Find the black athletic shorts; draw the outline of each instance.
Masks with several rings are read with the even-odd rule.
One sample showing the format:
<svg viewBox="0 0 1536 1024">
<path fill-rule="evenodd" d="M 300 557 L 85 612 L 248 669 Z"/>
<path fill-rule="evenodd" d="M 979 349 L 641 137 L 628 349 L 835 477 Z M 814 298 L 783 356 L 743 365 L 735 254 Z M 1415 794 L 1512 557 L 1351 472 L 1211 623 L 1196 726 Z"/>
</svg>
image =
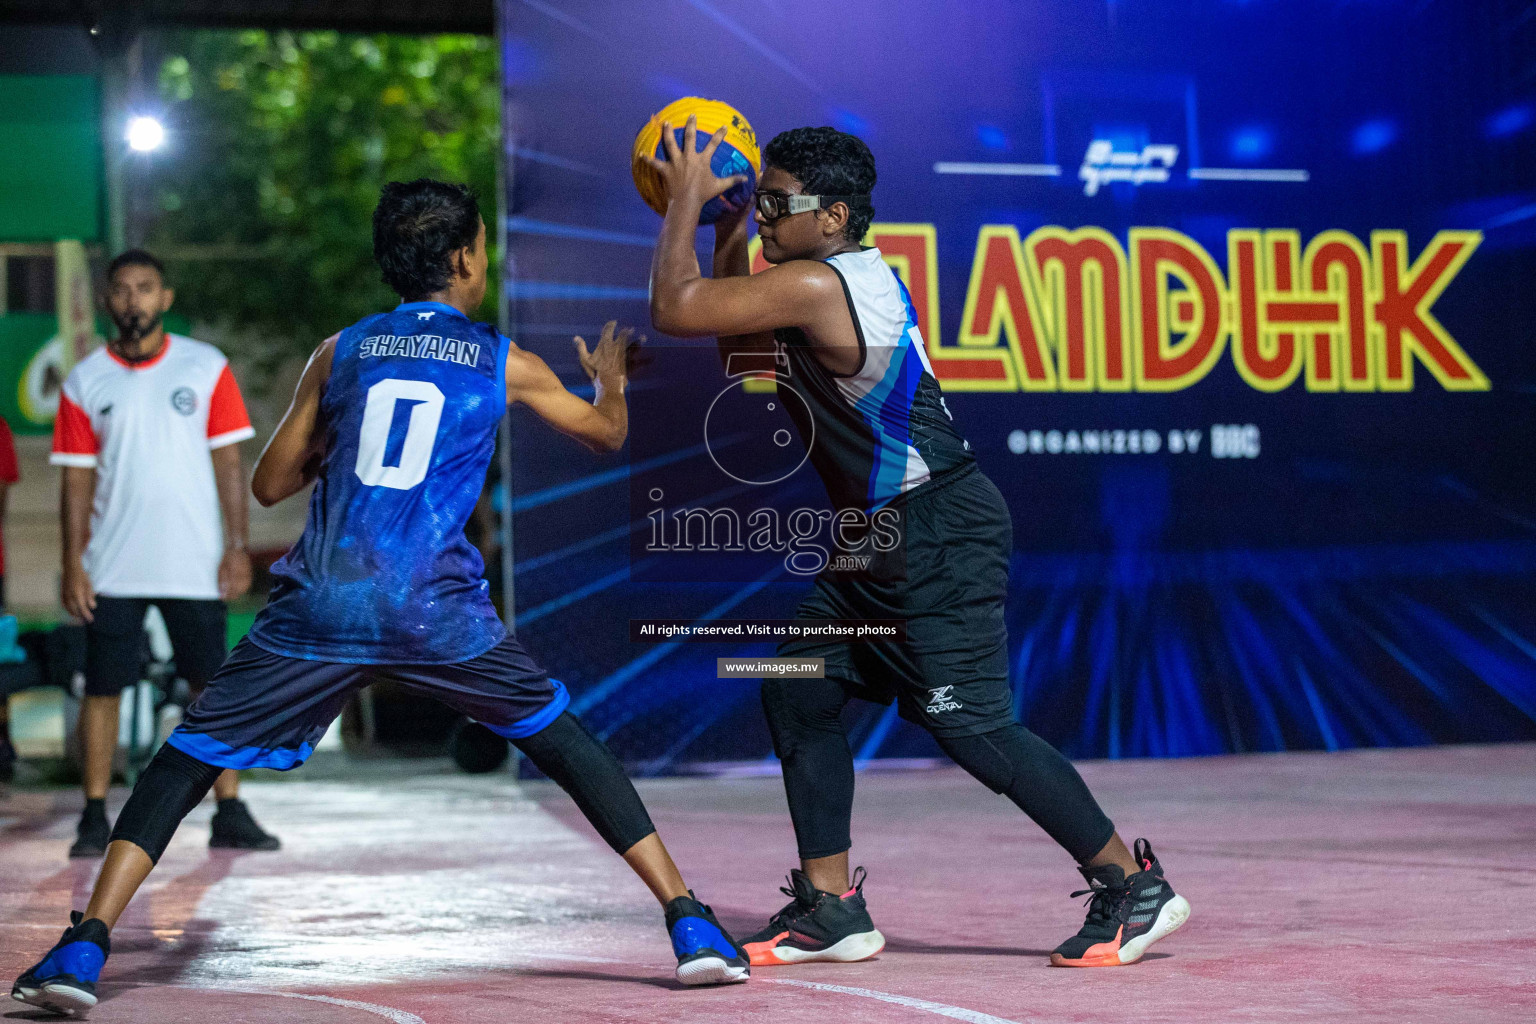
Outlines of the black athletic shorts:
<svg viewBox="0 0 1536 1024">
<path fill-rule="evenodd" d="M 226 768 L 264 767 L 287 771 L 305 762 L 353 692 L 376 680 L 388 680 L 437 699 L 511 740 L 531 736 L 549 725 L 569 705 L 569 695 L 562 683 L 552 680 L 513 637 L 507 636 L 486 653 L 459 663 L 382 665 L 339 663 L 294 658 L 266 651 L 246 638 L 240 641 L 167 742 L 208 764 Z"/>
<path fill-rule="evenodd" d="M 915 489 L 901 501 L 904 541 L 890 562 L 905 565 L 890 573 L 875 564 L 867 574 L 822 573 L 796 613 L 799 620 L 850 619 L 905 619 L 905 641 L 848 643 L 819 639 L 786 642 L 778 648 L 779 657 L 824 658 L 826 677 L 840 682 L 850 696 L 888 705 L 895 699 L 900 715 L 938 735 L 961 736 L 986 733 L 1015 721 L 1009 677 L 1004 610 L 1012 545 L 1012 525 L 1008 508 L 994 484 L 972 464 Z M 792 695 L 794 679 L 785 679 L 786 689 Z"/>
<path fill-rule="evenodd" d="M 85 694 L 92 696 L 115 696 L 141 680 L 146 654 L 144 620 L 149 605 L 159 608 L 172 646 L 177 677 L 184 678 L 195 691 L 205 685 L 219 669 L 227 653 L 227 609 L 223 601 L 211 600 L 98 596 L 92 622 L 85 624 L 86 644 Z"/>
</svg>

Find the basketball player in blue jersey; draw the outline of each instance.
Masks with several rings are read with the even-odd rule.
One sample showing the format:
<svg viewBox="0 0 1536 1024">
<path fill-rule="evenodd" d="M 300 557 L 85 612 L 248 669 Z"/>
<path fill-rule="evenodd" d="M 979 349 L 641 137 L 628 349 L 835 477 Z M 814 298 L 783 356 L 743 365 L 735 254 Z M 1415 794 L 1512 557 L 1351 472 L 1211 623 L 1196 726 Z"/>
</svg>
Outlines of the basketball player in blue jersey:
<svg viewBox="0 0 1536 1024">
<path fill-rule="evenodd" d="M 499 422 L 511 402 L 522 402 L 553 427 L 601 451 L 619 449 L 627 434 L 626 388 L 628 335 L 608 323 L 594 351 L 576 338 L 579 360 L 596 385 L 592 403 L 567 391 L 543 359 L 517 348 L 491 326 L 470 320 L 486 291 L 486 233 L 475 198 L 463 187 L 425 179 L 387 185 L 374 215 L 374 254 L 386 281 L 405 301 L 392 311 L 370 316 L 322 343 L 308 362 L 292 403 L 255 468 L 252 489 L 262 505 L 273 505 L 314 482 L 304 534 L 272 571 L 276 579 L 270 602 L 142 775 L 118 820 L 91 901 L 44 959 L 15 982 L 13 997 L 34 1005 L 67 1012 L 95 1005 L 94 985 L 108 953 L 110 930 L 186 815 L 225 768 L 294 768 L 305 760 L 354 691 L 376 679 L 430 694 L 507 738 L 572 797 L 599 833 L 642 879 L 663 906 L 681 983 L 696 985 L 746 980 L 748 957 L 688 890 L 616 757 L 566 710 L 570 698 L 505 630 L 491 602 L 480 556 L 463 533 L 485 480 Z"/>
<path fill-rule="evenodd" d="M 790 872 L 789 903 L 744 943 L 754 965 L 864 960 L 884 947 L 863 897 L 863 871 L 848 874 L 854 765 L 840 713 L 851 697 L 897 705 L 902 716 L 925 727 L 949 756 L 988 787 L 1008 797 L 1072 855 L 1090 888 L 1085 925 L 1051 954 L 1053 965 L 1108 966 L 1135 962 L 1152 943 L 1185 923 L 1190 905 L 1173 892 L 1145 839 L 1131 853 L 1068 760 L 1017 722 L 1012 707 L 1004 617 L 1012 534 L 1009 510 L 950 417 L 928 360 L 907 290 L 875 249 L 860 245 L 873 217 L 874 159 L 861 140 L 830 128 L 801 128 L 777 135 L 764 150 L 764 171 L 751 208 L 717 222 L 713 278 L 703 277 L 692 245 L 701 207 L 740 180 L 715 178 L 709 161 L 724 132 L 699 147 L 692 117 L 679 149 L 670 124 L 661 132 L 667 158 L 650 161 L 666 182 L 669 204 L 652 264 L 652 316 L 656 329 L 677 337 L 717 336 L 722 354 L 771 353 L 778 382 L 806 400 L 786 404 L 838 514 L 897 516 L 902 543 L 891 553 L 874 552 L 867 571 L 821 574 L 797 613 L 800 619 L 903 619 L 905 641 L 849 644 L 816 640 L 784 644 L 781 655 L 824 659 L 825 679 L 765 679 L 761 697 L 783 776 L 802 866 Z M 770 268 L 754 276 L 749 272 L 747 216 L 752 211 Z"/>
</svg>

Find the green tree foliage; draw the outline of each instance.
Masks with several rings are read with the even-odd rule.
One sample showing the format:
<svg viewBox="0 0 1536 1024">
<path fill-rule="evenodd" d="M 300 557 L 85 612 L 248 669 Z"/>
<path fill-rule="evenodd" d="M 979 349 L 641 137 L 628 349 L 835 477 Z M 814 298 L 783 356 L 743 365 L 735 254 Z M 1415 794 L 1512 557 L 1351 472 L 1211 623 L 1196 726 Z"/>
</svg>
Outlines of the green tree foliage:
<svg viewBox="0 0 1536 1024">
<path fill-rule="evenodd" d="M 318 339 L 395 301 L 371 260 L 371 216 L 382 183 L 428 176 L 466 182 L 477 190 L 494 240 L 495 166 L 500 104 L 497 56 L 493 40 L 471 36 L 350 36 L 331 32 L 185 31 L 165 37 L 158 81 L 175 147 L 154 165 L 149 184 L 156 206 L 148 245 L 201 254 L 172 262 L 180 312 L 196 320 L 269 330 L 280 343 L 273 357 L 312 347 Z"/>
</svg>

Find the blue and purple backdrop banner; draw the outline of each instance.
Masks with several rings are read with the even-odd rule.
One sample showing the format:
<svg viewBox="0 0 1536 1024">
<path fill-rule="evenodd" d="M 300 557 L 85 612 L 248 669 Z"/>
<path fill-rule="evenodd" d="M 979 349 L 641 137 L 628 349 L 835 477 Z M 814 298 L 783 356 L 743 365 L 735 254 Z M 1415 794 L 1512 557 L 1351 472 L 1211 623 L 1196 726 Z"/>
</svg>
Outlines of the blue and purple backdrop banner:
<svg viewBox="0 0 1536 1024">
<path fill-rule="evenodd" d="M 570 339 L 614 317 L 648 332 L 647 275 L 658 222 L 630 183 L 630 143 L 652 112 L 686 94 L 731 102 L 765 140 L 792 126 L 830 124 L 863 137 L 877 158 L 875 243 L 906 281 L 951 411 L 1013 508 L 1016 546 L 1008 611 L 1014 693 L 1023 722 L 1075 757 L 1150 756 L 1536 738 L 1536 24 L 1510 5 L 1339 0 L 854 0 L 666 0 L 657 3 L 500 1 L 506 130 L 506 299 L 510 334 L 579 385 Z M 718 452 L 762 428 L 763 395 L 722 417 L 727 379 L 709 345 L 652 339 L 656 359 L 635 382 L 630 450 L 597 458 L 515 411 L 512 479 L 518 632 L 573 692 L 574 705 L 626 760 L 650 771 L 771 756 L 754 683 L 716 679 L 716 657 L 772 654 L 772 644 L 631 643 L 629 619 L 788 619 L 808 582 L 786 559 L 704 559 L 714 573 L 664 561 L 648 542 L 659 515 L 739 500 L 745 486 Z M 932 741 L 883 707 L 850 709 L 857 757 L 929 756 Z M 775 482 L 775 502 L 825 502 L 808 464 Z"/>
</svg>

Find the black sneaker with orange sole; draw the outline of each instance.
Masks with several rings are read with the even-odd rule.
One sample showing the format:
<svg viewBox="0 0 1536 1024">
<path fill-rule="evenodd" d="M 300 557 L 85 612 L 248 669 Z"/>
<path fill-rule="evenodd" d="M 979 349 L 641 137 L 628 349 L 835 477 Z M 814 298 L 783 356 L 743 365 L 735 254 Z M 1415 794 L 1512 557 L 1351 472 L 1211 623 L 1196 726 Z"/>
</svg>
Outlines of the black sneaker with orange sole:
<svg viewBox="0 0 1536 1024">
<path fill-rule="evenodd" d="M 1051 955 L 1051 964 L 1066 967 L 1099 967 L 1128 965 L 1140 959 L 1151 945 L 1188 922 L 1191 910 L 1188 900 L 1176 894 L 1166 880 L 1161 866 L 1146 839 L 1137 839 L 1133 853 L 1142 870 L 1128 877 L 1117 864 L 1080 869 L 1090 887 L 1071 894 L 1075 897 L 1088 896 L 1088 915 L 1080 931 L 1060 945 Z"/>
<path fill-rule="evenodd" d="M 790 886 L 780 888 L 792 901 L 774 915 L 766 926 L 742 942 L 753 967 L 815 962 L 853 962 L 874 957 L 884 948 L 885 938 L 873 924 L 862 893 L 865 871 L 860 868 L 855 871 L 852 888 L 841 896 L 817 889 L 800 869 L 792 869 L 789 876 Z"/>
</svg>

